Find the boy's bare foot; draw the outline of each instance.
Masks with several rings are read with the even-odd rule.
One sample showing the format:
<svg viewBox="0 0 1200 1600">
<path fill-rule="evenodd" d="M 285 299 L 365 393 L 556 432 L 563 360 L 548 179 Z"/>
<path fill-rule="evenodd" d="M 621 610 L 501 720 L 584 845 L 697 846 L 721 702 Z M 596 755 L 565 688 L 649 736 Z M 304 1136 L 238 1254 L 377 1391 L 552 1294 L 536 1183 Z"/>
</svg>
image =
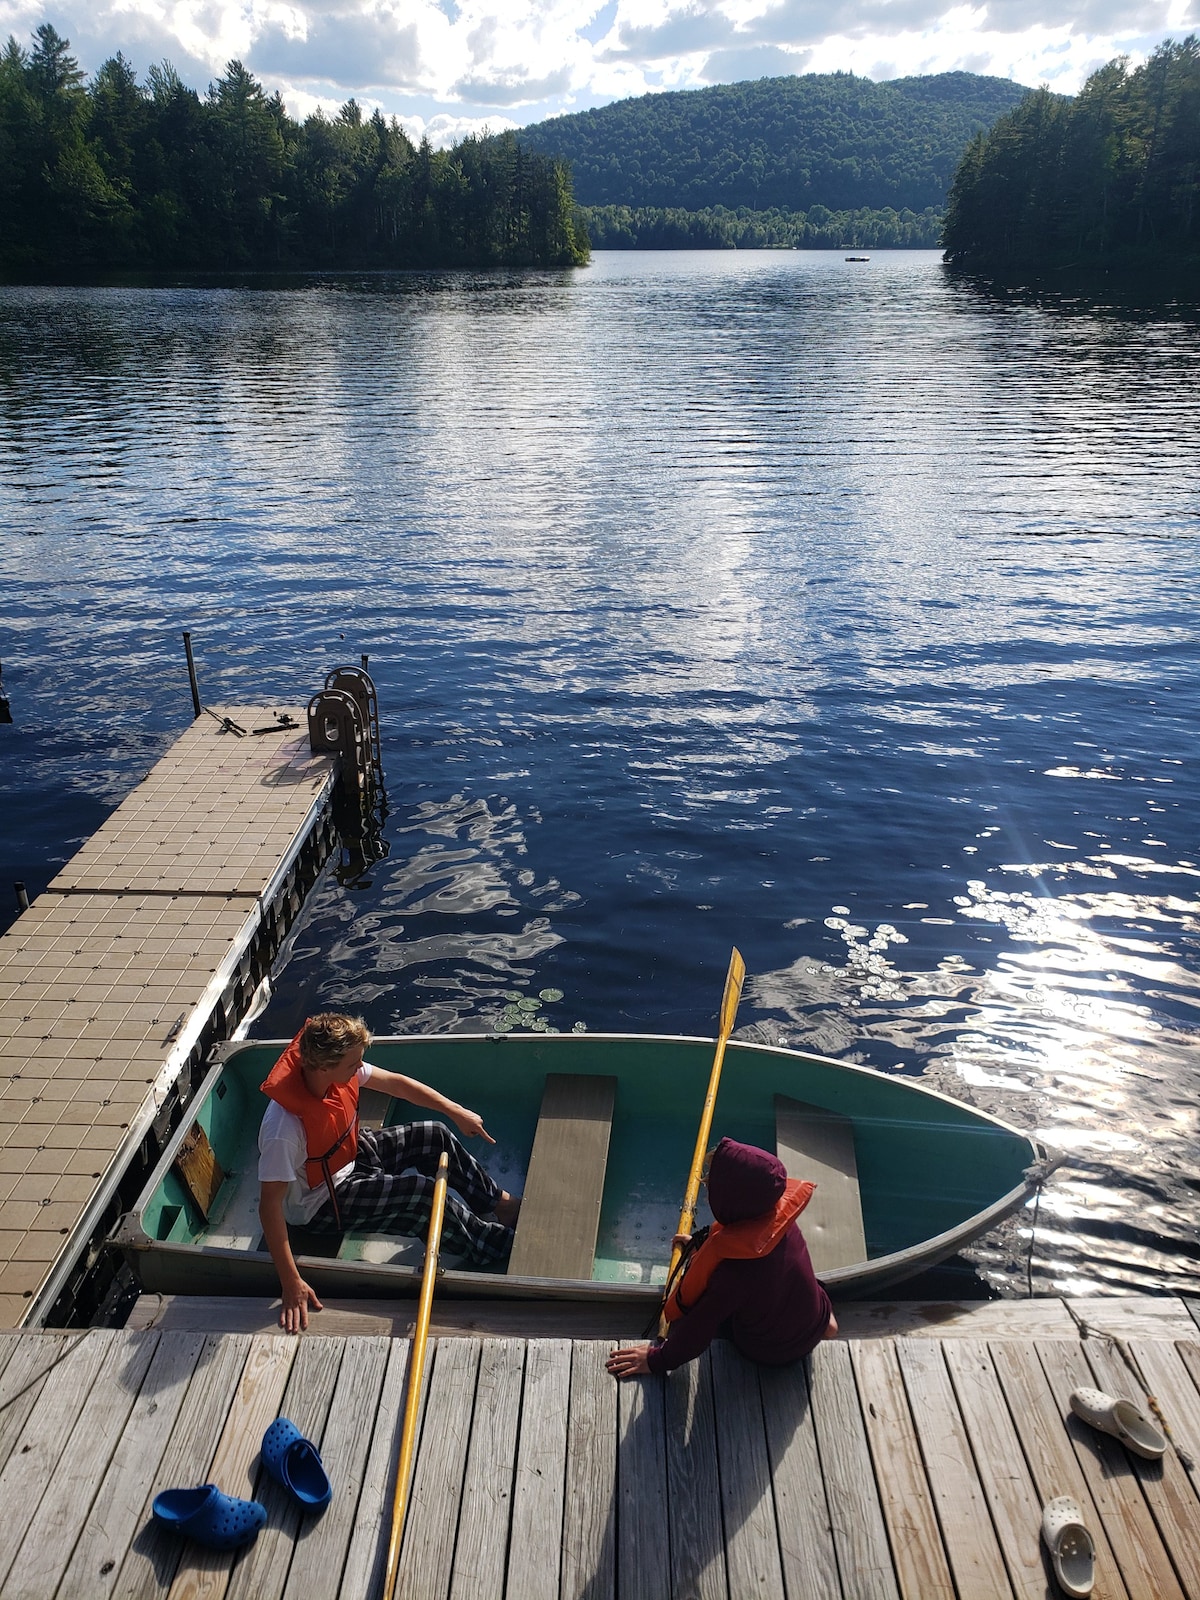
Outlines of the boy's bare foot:
<svg viewBox="0 0 1200 1600">
<path fill-rule="evenodd" d="M 495 1214 L 498 1222 L 507 1227 L 515 1227 L 521 1206 L 521 1197 L 513 1197 L 507 1191 L 503 1191 L 495 1207 Z"/>
</svg>

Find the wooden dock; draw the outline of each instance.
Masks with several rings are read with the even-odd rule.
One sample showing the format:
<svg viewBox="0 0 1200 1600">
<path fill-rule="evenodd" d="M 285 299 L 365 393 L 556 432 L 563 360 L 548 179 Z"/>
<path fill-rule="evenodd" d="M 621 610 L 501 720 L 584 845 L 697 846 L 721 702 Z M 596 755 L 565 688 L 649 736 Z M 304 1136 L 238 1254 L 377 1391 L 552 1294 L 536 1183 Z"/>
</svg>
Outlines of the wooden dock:
<svg viewBox="0 0 1200 1600">
<path fill-rule="evenodd" d="M 0 941 L 0 1329 L 67 1319 L 96 1260 L 97 1246 L 132 1196 L 121 1188 L 153 1161 L 193 1089 L 209 1050 L 240 1021 L 334 841 L 330 810 L 338 760 L 310 753 L 304 707 L 236 706 L 203 713 Z"/>
<path fill-rule="evenodd" d="M 826 1343 L 793 1369 L 756 1369 L 723 1343 L 671 1378 L 616 1383 L 603 1369 L 611 1339 L 442 1336 L 431 1347 L 423 1422 L 397 1593 L 409 1600 L 744 1600 L 1051 1600 L 1056 1594 L 1039 1540 L 1041 1505 L 1063 1492 L 1079 1500 L 1098 1547 L 1097 1600 L 1200 1600 L 1200 1333 L 1181 1300 L 1077 1302 L 1087 1337 L 1060 1301 L 927 1309 L 908 1336 L 894 1334 L 894 1306 L 838 1308 L 873 1336 Z M 0 1334 L 0 1600 L 172 1596 L 370 1600 L 380 1593 L 408 1340 L 375 1334 L 214 1333 L 155 1328 Z M 160 1532 L 148 1519 L 156 1491 L 207 1481 L 267 1506 L 268 1526 L 249 1550 L 224 1557 Z M 1142 1398 L 1122 1351 L 1151 1385 L 1178 1445 L 1160 1464 L 1141 1461 L 1068 1415 L 1067 1394 L 1080 1383 Z M 324 1514 L 303 1517 L 258 1467 L 259 1440 L 276 1414 L 286 1414 L 321 1447 L 336 1493 Z"/>
</svg>

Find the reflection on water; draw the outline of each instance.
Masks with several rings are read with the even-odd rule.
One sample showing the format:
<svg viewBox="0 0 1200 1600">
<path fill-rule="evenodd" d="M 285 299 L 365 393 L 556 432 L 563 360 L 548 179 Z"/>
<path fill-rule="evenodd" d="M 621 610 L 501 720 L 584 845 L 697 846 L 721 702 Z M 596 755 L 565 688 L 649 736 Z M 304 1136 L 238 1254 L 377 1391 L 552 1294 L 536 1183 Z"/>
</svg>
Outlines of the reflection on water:
<svg viewBox="0 0 1200 1600">
<path fill-rule="evenodd" d="M 36 891 L 142 774 L 191 715 L 178 631 L 193 631 L 204 699 L 305 698 L 330 666 L 367 652 L 378 685 L 389 798 L 387 857 L 320 889 L 261 1033 L 286 1035 L 317 1005 L 362 1009 L 377 1032 L 519 1026 L 711 1033 L 731 942 L 748 958 L 741 1030 L 907 1074 L 1007 1117 L 1069 1153 L 1042 1201 L 1031 1271 L 1036 1288 L 1102 1292 L 1196 1286 L 1197 775 L 1198 322 L 986 294 L 947 279 L 933 254 L 877 255 L 868 272 L 794 253 L 603 257 L 579 273 L 352 278 L 218 289 L 0 290 L 0 573 L 7 601 L 0 653 L 15 724 L 0 729 L 4 870 Z M 979 1268 L 1005 1291 L 1024 1292 L 1029 1217 L 978 1250 Z"/>
</svg>

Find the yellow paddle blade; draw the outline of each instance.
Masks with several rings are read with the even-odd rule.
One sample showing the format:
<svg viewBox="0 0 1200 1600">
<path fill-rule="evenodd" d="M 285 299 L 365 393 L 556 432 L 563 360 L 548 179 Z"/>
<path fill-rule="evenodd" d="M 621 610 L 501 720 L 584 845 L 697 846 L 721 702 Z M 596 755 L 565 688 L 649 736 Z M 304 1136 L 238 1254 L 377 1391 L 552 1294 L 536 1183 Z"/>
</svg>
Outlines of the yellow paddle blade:
<svg viewBox="0 0 1200 1600">
<path fill-rule="evenodd" d="M 719 1030 L 719 1038 L 726 1039 L 731 1033 L 739 1003 L 746 970 L 744 960 L 735 946 L 732 951 L 721 1006 Z"/>
</svg>

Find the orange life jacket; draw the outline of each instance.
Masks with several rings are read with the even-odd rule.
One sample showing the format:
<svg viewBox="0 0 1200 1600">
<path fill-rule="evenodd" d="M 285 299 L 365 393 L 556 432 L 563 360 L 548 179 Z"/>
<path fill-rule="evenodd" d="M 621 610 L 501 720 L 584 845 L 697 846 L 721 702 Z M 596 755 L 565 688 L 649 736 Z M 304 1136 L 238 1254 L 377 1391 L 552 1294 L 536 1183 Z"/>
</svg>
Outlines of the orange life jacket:
<svg viewBox="0 0 1200 1600">
<path fill-rule="evenodd" d="M 302 1076 L 299 1033 L 275 1063 L 261 1089 L 267 1096 L 300 1118 L 304 1128 L 308 1152 L 305 1165 L 306 1179 L 311 1189 L 324 1180 L 334 1207 L 335 1220 L 341 1225 L 333 1180 L 334 1174 L 355 1161 L 358 1142 L 358 1078 L 347 1084 L 333 1084 L 321 1099 L 313 1095 Z"/>
<path fill-rule="evenodd" d="M 714 1221 L 710 1226 L 706 1238 L 684 1261 L 682 1273 L 665 1299 L 663 1313 L 668 1323 L 677 1320 L 694 1307 L 707 1286 L 713 1271 L 725 1259 L 763 1258 L 773 1250 L 810 1201 L 816 1185 L 806 1181 L 789 1180 L 782 1195 L 772 1210 L 760 1216 L 726 1225 Z M 686 1285 L 689 1301 L 684 1302 L 682 1291 Z"/>
</svg>

